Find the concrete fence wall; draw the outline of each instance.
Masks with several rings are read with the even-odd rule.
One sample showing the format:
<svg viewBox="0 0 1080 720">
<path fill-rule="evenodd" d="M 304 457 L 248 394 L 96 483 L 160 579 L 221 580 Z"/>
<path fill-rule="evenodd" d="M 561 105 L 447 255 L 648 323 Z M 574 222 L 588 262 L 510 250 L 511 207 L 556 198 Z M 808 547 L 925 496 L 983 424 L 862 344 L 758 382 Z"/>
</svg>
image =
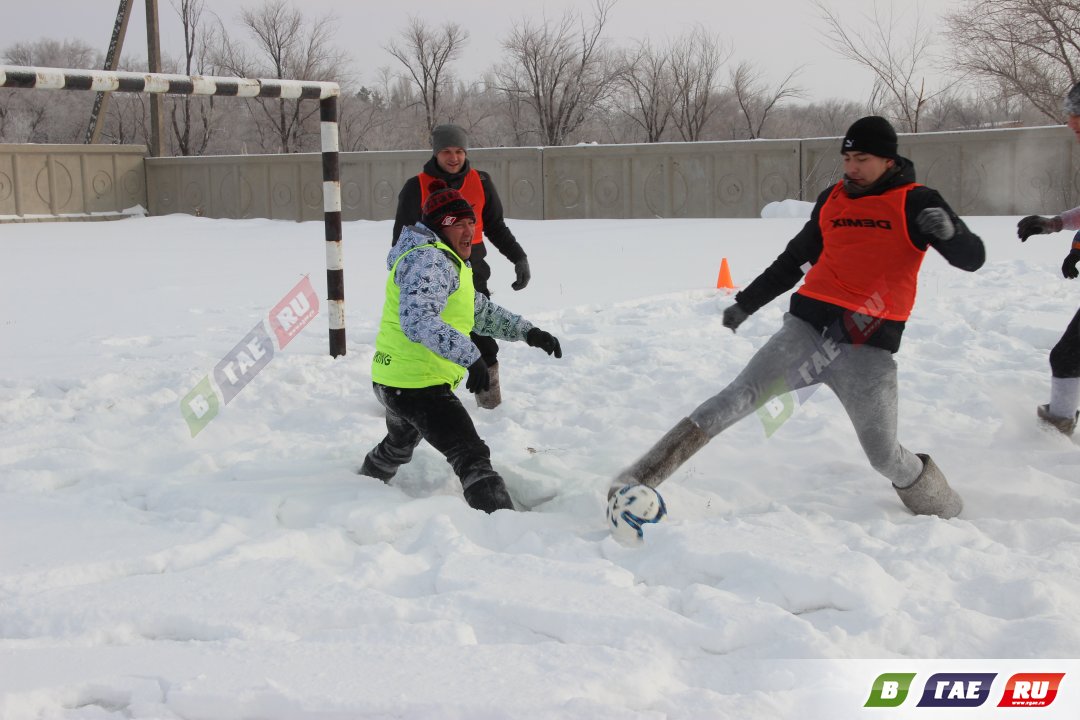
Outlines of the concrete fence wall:
<svg viewBox="0 0 1080 720">
<path fill-rule="evenodd" d="M 542 148 L 475 149 L 469 152 L 473 165 L 490 173 L 510 219 L 554 219 L 681 217 L 756 217 L 768 202 L 790 198 L 812 200 L 841 175 L 838 138 L 823 139 L 581 146 Z M 322 219 L 322 180 L 319 154 L 144 159 L 143 147 L 97 146 L 0 145 L 0 216 L 49 215 L 114 212 L 141 203 L 153 215 L 185 213 L 224 218 Z M 901 153 L 914 160 L 920 181 L 938 190 L 963 215 L 1053 213 L 1080 205 L 1080 145 L 1066 127 L 901 135 Z M 428 151 L 343 153 L 341 157 L 341 188 L 344 220 L 394 218 L 399 188 L 431 157 Z"/>
<path fill-rule="evenodd" d="M 1055 127 L 901 135 L 900 152 L 914 162 L 918 181 L 939 190 L 948 203 L 961 215 L 990 215 L 1053 214 L 1080 205 L 1080 145 L 1066 126 Z M 811 200 L 840 176 L 839 144 L 836 139 L 802 140 L 804 199 Z"/>
<path fill-rule="evenodd" d="M 93 215 L 106 216 L 137 205 L 147 207 L 144 161 L 146 146 L 26 145 L 0 144 L 0 216 L 21 219 L 40 217 L 85 216 Z"/>
<path fill-rule="evenodd" d="M 191 158 L 148 158 L 146 162 L 149 209 L 152 215 L 180 212 L 218 218 L 264 218 L 306 220 L 323 219 L 321 161 L 317 154 L 288 155 L 234 156 Z M 405 180 L 417 174 L 430 156 L 428 151 L 341 153 L 340 166 L 343 220 L 382 220 L 395 218 L 398 193 Z M 511 218 L 536 219 L 543 218 L 543 151 L 538 148 L 480 149 L 470 151 L 471 162 L 491 175 L 504 205 L 504 213 Z"/>
</svg>

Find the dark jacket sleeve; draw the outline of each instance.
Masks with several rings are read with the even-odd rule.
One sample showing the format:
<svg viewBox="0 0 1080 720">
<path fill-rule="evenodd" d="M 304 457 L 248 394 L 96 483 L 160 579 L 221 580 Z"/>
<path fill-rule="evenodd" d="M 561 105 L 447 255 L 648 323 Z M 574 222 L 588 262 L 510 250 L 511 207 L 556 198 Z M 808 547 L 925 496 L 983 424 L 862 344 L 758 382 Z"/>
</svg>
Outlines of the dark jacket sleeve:
<svg viewBox="0 0 1080 720">
<path fill-rule="evenodd" d="M 421 190 L 418 176 L 414 176 L 406 180 L 399 194 L 393 232 L 392 245 L 396 244 L 403 227 L 414 225 L 420 220 L 421 200 Z"/>
<path fill-rule="evenodd" d="M 809 220 L 771 265 L 767 268 L 744 289 L 735 296 L 736 303 L 750 315 L 796 285 L 804 275 L 803 266 L 808 263 L 812 264 L 817 261 L 823 249 L 823 241 L 819 222 L 820 210 L 833 188 L 827 188 L 818 198 Z"/>
<path fill-rule="evenodd" d="M 484 236 L 513 264 L 527 256 L 525 252 L 505 223 L 501 201 L 488 173 L 483 171 L 477 171 L 481 181 L 485 197 L 484 202 L 484 209 L 482 215 Z"/>
<path fill-rule="evenodd" d="M 985 263 L 985 248 L 981 238 L 972 233 L 941 196 L 939 192 L 928 187 L 923 186 L 911 189 L 907 197 L 905 212 L 910 237 L 914 245 L 923 251 L 932 246 L 952 265 L 967 271 L 975 271 Z M 937 207 L 946 210 L 956 229 L 954 236 L 947 240 L 941 240 L 920 230 L 917 221 L 918 215 L 924 210 L 931 207 Z"/>
</svg>

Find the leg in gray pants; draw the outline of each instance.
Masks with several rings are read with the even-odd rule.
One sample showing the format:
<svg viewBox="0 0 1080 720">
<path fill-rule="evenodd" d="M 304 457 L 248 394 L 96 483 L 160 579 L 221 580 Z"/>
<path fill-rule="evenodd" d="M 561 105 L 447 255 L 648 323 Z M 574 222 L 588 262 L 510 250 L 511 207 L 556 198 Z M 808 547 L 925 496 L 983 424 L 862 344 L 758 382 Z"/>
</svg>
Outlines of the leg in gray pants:
<svg viewBox="0 0 1080 720">
<path fill-rule="evenodd" d="M 873 467 L 892 482 L 903 503 L 916 514 L 931 514 L 946 518 L 954 517 L 962 510 L 961 498 L 949 487 L 945 477 L 928 456 L 912 454 L 897 441 L 897 366 L 890 352 L 877 348 L 836 343 L 819 335 L 808 323 L 786 314 L 782 328 L 758 351 L 734 381 L 679 422 L 645 454 L 615 478 L 609 490 L 609 498 L 622 485 L 636 483 L 656 487 L 715 436 L 778 395 L 820 384 L 830 386 L 840 400 L 854 425 L 858 439 Z"/>
<path fill-rule="evenodd" d="M 910 486 L 923 470 L 923 463 L 917 456 L 900 445 L 897 439 L 897 387 L 896 364 L 890 352 L 879 348 L 835 343 L 822 337 L 808 323 L 786 314 L 783 327 L 758 351 L 738 377 L 722 391 L 703 403 L 691 413 L 690 419 L 711 438 L 753 412 L 773 397 L 821 383 L 830 387 L 841 401 L 853 424 L 862 447 L 873 467 L 898 487 Z"/>
</svg>

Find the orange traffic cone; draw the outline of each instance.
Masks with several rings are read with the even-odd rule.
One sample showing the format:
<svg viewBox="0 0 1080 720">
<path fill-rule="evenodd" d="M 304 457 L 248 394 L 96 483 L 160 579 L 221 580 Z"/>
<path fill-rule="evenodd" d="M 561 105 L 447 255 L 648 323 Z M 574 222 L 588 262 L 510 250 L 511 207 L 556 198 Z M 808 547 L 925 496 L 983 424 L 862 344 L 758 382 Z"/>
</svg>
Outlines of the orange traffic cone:
<svg viewBox="0 0 1080 720">
<path fill-rule="evenodd" d="M 725 256 L 722 260 L 716 285 L 717 289 L 731 290 L 735 289 L 732 279 L 727 258 Z"/>
</svg>

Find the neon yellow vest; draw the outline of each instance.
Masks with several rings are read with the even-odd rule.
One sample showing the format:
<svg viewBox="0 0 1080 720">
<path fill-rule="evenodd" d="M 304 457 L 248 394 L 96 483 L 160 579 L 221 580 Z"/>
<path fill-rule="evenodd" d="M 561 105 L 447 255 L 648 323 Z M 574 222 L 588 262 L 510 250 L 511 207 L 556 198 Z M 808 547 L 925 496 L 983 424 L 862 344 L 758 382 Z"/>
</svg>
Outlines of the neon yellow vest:
<svg viewBox="0 0 1080 720">
<path fill-rule="evenodd" d="M 463 367 L 440 356 L 421 344 L 410 340 L 400 327 L 400 289 L 394 281 L 398 265 L 405 256 L 421 248 L 436 248 L 446 252 L 459 266 L 459 288 L 449 295 L 447 304 L 440 315 L 444 322 L 467 336 L 474 325 L 475 290 L 473 284 L 473 271 L 443 242 L 435 242 L 411 249 L 397 258 L 389 272 L 386 284 L 386 297 L 373 357 L 371 374 L 374 382 L 391 387 L 404 388 L 420 388 L 446 384 L 455 389 L 466 373 Z"/>
</svg>

